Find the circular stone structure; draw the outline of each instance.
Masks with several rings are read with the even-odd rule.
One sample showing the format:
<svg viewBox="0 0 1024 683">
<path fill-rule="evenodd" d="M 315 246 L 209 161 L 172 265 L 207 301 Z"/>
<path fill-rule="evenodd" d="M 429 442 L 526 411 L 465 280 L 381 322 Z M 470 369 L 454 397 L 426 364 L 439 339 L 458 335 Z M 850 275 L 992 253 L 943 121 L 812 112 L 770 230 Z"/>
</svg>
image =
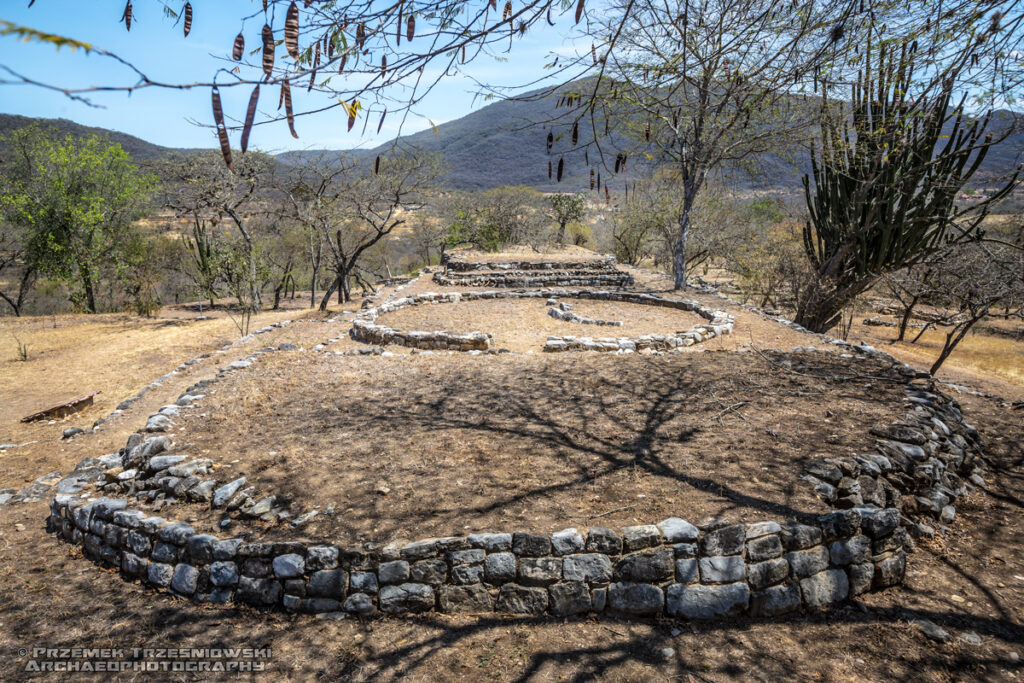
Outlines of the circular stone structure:
<svg viewBox="0 0 1024 683">
<path fill-rule="evenodd" d="M 191 526 L 146 513 L 143 503 L 157 490 L 256 520 L 279 521 L 286 518 L 275 497 L 257 491 L 243 479 L 217 481 L 211 462 L 175 453 L 169 434 L 178 411 L 195 405 L 210 384 L 258 364 L 260 353 L 226 367 L 217 377 L 189 387 L 176 403 L 151 416 L 116 455 L 84 460 L 73 475 L 81 486 L 97 487 L 105 496 L 96 500 L 91 490 L 53 498 L 46 527 L 64 541 L 81 546 L 86 557 L 160 589 L 201 602 L 236 602 L 291 611 L 399 615 L 436 610 L 446 612 L 571 615 L 609 613 L 627 617 L 728 618 L 743 614 L 768 617 L 827 608 L 866 591 L 889 587 L 903 581 L 910 544 L 899 502 L 911 496 L 919 513 L 950 503 L 967 491 L 963 479 L 971 474 L 980 445 L 977 431 L 965 422 L 956 402 L 938 391 L 934 382 L 904 367 L 906 400 L 897 422 L 878 432 L 876 451 L 859 458 L 825 459 L 808 467 L 807 483 L 824 499 L 843 506 L 808 523 L 783 518 L 748 524 L 715 522 L 698 527 L 679 516 L 620 529 L 570 527 L 549 535 L 510 530 L 429 539 L 381 547 L 305 538 L 296 530 L 291 540 L 257 542 L 196 532 Z"/>
</svg>

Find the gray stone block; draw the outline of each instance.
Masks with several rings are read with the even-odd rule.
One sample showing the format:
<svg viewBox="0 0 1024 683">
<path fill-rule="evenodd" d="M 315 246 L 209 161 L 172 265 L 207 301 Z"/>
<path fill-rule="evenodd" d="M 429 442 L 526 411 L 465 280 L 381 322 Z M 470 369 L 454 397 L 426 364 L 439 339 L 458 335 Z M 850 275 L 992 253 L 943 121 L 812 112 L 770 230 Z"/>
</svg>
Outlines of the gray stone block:
<svg viewBox="0 0 1024 683">
<path fill-rule="evenodd" d="M 794 522 L 790 522 L 784 525 L 780 534 L 783 543 L 786 549 L 790 551 L 808 549 L 821 543 L 822 539 L 821 529 L 814 526 L 805 525 Z"/>
<path fill-rule="evenodd" d="M 459 565 L 451 569 L 451 576 L 453 584 L 464 585 L 478 583 L 483 579 L 484 573 L 484 569 L 483 565 Z"/>
<path fill-rule="evenodd" d="M 305 570 L 305 560 L 303 556 L 296 553 L 288 553 L 274 558 L 272 566 L 275 576 L 279 578 L 292 578 L 302 576 Z"/>
<path fill-rule="evenodd" d="M 668 587 L 666 602 L 668 613 L 673 616 L 695 619 L 708 619 L 716 617 L 736 615 L 745 612 L 749 604 L 750 594 L 749 586 L 744 582 L 712 586 L 674 584 Z"/>
<path fill-rule="evenodd" d="M 412 565 L 410 573 L 410 577 L 413 582 L 434 585 L 444 584 L 447 574 L 448 567 L 446 562 L 440 558 L 434 558 L 432 559 L 422 560 Z"/>
<path fill-rule="evenodd" d="M 610 555 L 616 555 L 622 553 L 623 543 L 622 538 L 614 531 L 610 529 L 602 527 L 594 527 L 589 530 L 587 540 L 586 551 L 591 552 L 602 553 Z"/>
<path fill-rule="evenodd" d="M 818 522 L 826 541 L 832 541 L 837 539 L 848 538 L 860 532 L 861 514 L 858 509 L 850 509 L 835 512 L 818 518 Z"/>
<path fill-rule="evenodd" d="M 551 540 L 553 551 L 556 556 L 563 556 L 581 552 L 584 548 L 585 544 L 583 538 L 575 528 L 569 528 L 552 534 Z"/>
<path fill-rule="evenodd" d="M 516 575 L 516 556 L 510 552 L 498 552 L 488 554 L 485 560 L 485 577 L 488 582 L 496 584 L 514 580 Z"/>
<path fill-rule="evenodd" d="M 658 545 L 665 541 L 658 527 L 654 525 L 637 525 L 623 528 L 623 547 L 626 552 L 629 552 Z"/>
<path fill-rule="evenodd" d="M 483 534 L 470 534 L 468 537 L 469 543 L 474 547 L 485 549 L 488 553 L 495 552 L 502 552 L 511 550 L 512 546 L 512 535 L 507 533 L 487 533 Z"/>
<path fill-rule="evenodd" d="M 350 588 L 351 592 L 356 592 L 374 594 L 378 592 L 378 583 L 377 576 L 371 572 L 352 571 L 349 576 Z"/>
<path fill-rule="evenodd" d="M 187 595 L 191 595 L 196 591 L 199 574 L 198 570 L 193 566 L 185 563 L 176 565 L 171 584 L 171 588 L 179 594 Z"/>
<path fill-rule="evenodd" d="M 849 582 L 846 571 L 835 569 L 820 572 L 810 577 L 801 580 L 800 584 L 803 602 L 810 609 L 823 609 L 846 599 L 849 594 Z"/>
<path fill-rule="evenodd" d="M 608 591 L 608 606 L 613 610 L 622 614 L 641 615 L 654 615 L 659 613 L 664 609 L 665 599 L 664 592 L 657 586 L 642 583 L 620 582 L 610 584 Z"/>
<path fill-rule="evenodd" d="M 818 546 L 807 550 L 797 551 L 793 551 L 786 554 L 786 558 L 791 567 L 792 573 L 795 578 L 805 578 L 824 570 L 828 568 L 829 562 L 829 553 L 824 546 Z"/>
<path fill-rule="evenodd" d="M 866 514 L 862 515 L 861 525 L 865 533 L 873 539 L 881 538 L 893 532 L 899 524 L 900 518 L 900 511 L 896 508 L 886 508 L 886 509 L 874 511 L 870 514 Z"/>
<path fill-rule="evenodd" d="M 724 527 L 707 533 L 701 541 L 701 550 L 703 555 L 710 556 L 738 555 L 743 552 L 745 537 L 745 526 L 737 524 Z"/>
<path fill-rule="evenodd" d="M 494 601 L 490 594 L 482 584 L 477 583 L 472 585 L 449 586 L 443 587 L 440 592 L 439 603 L 441 611 L 448 613 L 471 613 L 490 612 L 493 608 Z"/>
<path fill-rule="evenodd" d="M 589 612 L 592 608 L 593 603 L 591 594 L 586 583 L 575 581 L 568 581 L 549 586 L 548 590 L 550 595 L 550 612 L 556 616 L 567 616 Z"/>
<path fill-rule="evenodd" d="M 776 534 L 780 533 L 781 529 L 780 525 L 776 522 L 772 521 L 767 521 L 747 524 L 745 528 L 745 534 L 747 542 L 770 534 Z"/>
<path fill-rule="evenodd" d="M 497 612 L 519 614 L 541 614 L 548 608 L 548 593 L 545 588 L 529 587 L 520 586 L 515 584 L 505 584 L 500 589 L 495 608 Z"/>
<path fill-rule="evenodd" d="M 694 583 L 699 580 L 698 559 L 678 559 L 675 563 L 675 578 L 677 583 L 685 584 Z"/>
<path fill-rule="evenodd" d="M 860 535 L 847 539 L 834 541 L 830 547 L 830 555 L 831 563 L 836 566 L 845 566 L 851 564 L 859 564 L 869 561 L 871 554 L 871 540 L 866 536 Z"/>
<path fill-rule="evenodd" d="M 400 549 L 400 556 L 402 560 L 412 561 L 430 558 L 436 556 L 437 552 L 437 545 L 435 541 L 419 541 L 406 545 Z"/>
<path fill-rule="evenodd" d="M 870 562 L 859 564 L 852 564 L 847 569 L 850 587 L 850 594 L 856 596 L 864 593 L 870 590 L 873 582 L 874 574 L 874 565 Z"/>
<path fill-rule="evenodd" d="M 875 571 L 874 572 L 873 584 L 875 588 L 883 588 L 897 585 L 902 582 L 905 575 L 906 567 L 906 557 L 904 551 L 900 551 L 886 557 L 876 558 L 874 562 Z"/>
<path fill-rule="evenodd" d="M 382 586 L 379 595 L 380 608 L 383 612 L 391 614 L 399 614 L 423 612 L 433 609 L 435 604 L 435 595 L 433 589 L 426 584 L 404 583 L 396 586 L 392 585 Z"/>
<path fill-rule="evenodd" d="M 333 569 L 338 566 L 338 548 L 335 546 L 309 546 L 306 551 L 306 569 L 309 571 L 315 571 Z"/>
<path fill-rule="evenodd" d="M 562 579 L 562 560 L 554 557 L 544 557 L 542 558 L 520 558 L 518 570 L 519 582 L 524 585 L 541 586 L 551 584 Z"/>
<path fill-rule="evenodd" d="M 521 532 L 517 532 L 513 534 L 513 552 L 520 557 L 538 557 L 549 555 L 551 551 L 551 540 L 546 536 Z"/>
<path fill-rule="evenodd" d="M 678 543 L 673 546 L 674 555 L 678 559 L 685 559 L 697 557 L 698 551 L 698 545 L 695 543 Z"/>
<path fill-rule="evenodd" d="M 759 563 L 751 564 L 747 566 L 747 576 L 748 582 L 754 590 L 760 590 L 772 585 L 780 583 L 789 577 L 790 567 L 789 562 L 783 558 L 779 558 Z"/>
<path fill-rule="evenodd" d="M 701 579 L 702 583 L 732 583 L 744 580 L 746 575 L 746 566 L 742 557 L 738 555 L 701 558 L 699 562 Z"/>
<path fill-rule="evenodd" d="M 330 598 L 339 598 L 344 596 L 347 586 L 347 573 L 341 569 L 328 569 L 313 572 L 310 576 L 306 594 L 311 597 Z"/>
<path fill-rule="evenodd" d="M 591 553 L 587 554 L 571 555 L 563 558 L 563 576 L 566 581 L 580 581 L 592 583 L 609 583 L 612 578 L 612 563 L 606 555 L 598 553 Z"/>
<path fill-rule="evenodd" d="M 364 593 L 354 593 L 347 598 L 343 605 L 343 609 L 347 612 L 353 613 L 362 616 L 370 616 L 376 613 L 376 607 L 371 597 Z"/>
<path fill-rule="evenodd" d="M 453 551 L 446 554 L 446 560 L 450 565 L 477 564 L 484 562 L 485 558 L 485 551 L 481 549 L 466 549 Z"/>
<path fill-rule="evenodd" d="M 753 540 L 748 541 L 746 545 L 747 551 L 747 557 L 750 562 L 759 562 L 770 559 L 781 557 L 783 553 L 783 548 L 782 543 L 778 535 L 765 535 Z"/>
<path fill-rule="evenodd" d="M 381 563 L 378 567 L 377 573 L 381 585 L 400 584 L 408 581 L 410 577 L 410 566 L 408 562 L 404 560 L 396 560 L 394 561 Z"/>
<path fill-rule="evenodd" d="M 624 582 L 657 582 L 671 579 L 675 572 L 674 559 L 674 553 L 671 548 L 665 547 L 653 550 L 638 552 L 624 557 L 615 564 L 614 576 L 617 581 Z"/>
<path fill-rule="evenodd" d="M 220 587 L 233 586 L 237 584 L 239 580 L 239 575 L 236 563 L 228 561 L 215 561 L 210 565 L 209 570 L 210 582 L 215 586 Z"/>
<path fill-rule="evenodd" d="M 239 579 L 236 599 L 249 604 L 260 606 L 274 605 L 281 599 L 282 587 L 279 581 L 268 578 L 251 578 L 243 576 Z"/>
<path fill-rule="evenodd" d="M 672 517 L 663 521 L 657 525 L 658 528 L 669 543 L 692 542 L 696 541 L 699 536 L 699 531 L 696 526 L 678 517 Z"/>
</svg>

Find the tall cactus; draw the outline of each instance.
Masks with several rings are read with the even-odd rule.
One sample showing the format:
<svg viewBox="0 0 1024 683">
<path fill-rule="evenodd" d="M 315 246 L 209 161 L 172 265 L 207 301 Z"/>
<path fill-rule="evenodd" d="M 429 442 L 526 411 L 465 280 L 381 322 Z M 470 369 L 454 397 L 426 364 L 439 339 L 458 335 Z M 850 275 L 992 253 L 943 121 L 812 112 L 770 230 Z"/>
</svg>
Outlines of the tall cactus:
<svg viewBox="0 0 1024 683">
<path fill-rule="evenodd" d="M 836 325 L 844 308 L 886 273 L 917 263 L 949 244 L 980 238 L 980 226 L 992 203 L 1008 194 L 1016 184 L 1020 170 L 993 196 L 976 206 L 958 207 L 954 201 L 995 143 L 992 133 L 985 134 L 992 112 L 978 119 L 964 114 L 964 98 L 951 108 L 955 82 L 967 60 L 949 65 L 916 100 L 911 94 L 915 82 L 914 49 L 905 43 L 896 51 L 883 43 L 874 52 L 869 42 L 865 64 L 852 88 L 849 107 L 822 99 L 822 139 L 818 153 L 812 152 L 813 189 L 806 174 L 803 179 L 809 217 L 803 231 L 804 248 L 814 271 L 813 282 L 800 294 L 796 321 L 812 331 L 823 332 Z M 870 59 L 877 54 L 877 66 Z"/>
</svg>

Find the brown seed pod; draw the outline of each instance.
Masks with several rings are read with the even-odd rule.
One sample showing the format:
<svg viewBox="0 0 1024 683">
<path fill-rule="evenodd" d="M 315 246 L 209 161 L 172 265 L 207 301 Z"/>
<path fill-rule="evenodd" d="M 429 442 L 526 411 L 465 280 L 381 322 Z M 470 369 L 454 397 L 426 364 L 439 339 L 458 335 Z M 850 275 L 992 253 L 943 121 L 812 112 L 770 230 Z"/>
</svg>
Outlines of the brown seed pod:
<svg viewBox="0 0 1024 683">
<path fill-rule="evenodd" d="M 621 161 L 621 153 L 616 155 L 614 166 L 614 173 L 619 173 Z"/>
<path fill-rule="evenodd" d="M 284 99 L 285 89 L 284 84 L 282 84 L 280 89 L 279 96 L 279 102 L 277 106 L 278 112 L 282 107 L 284 103 Z"/>
<path fill-rule="evenodd" d="M 553 174 L 552 173 L 552 163 L 549 159 L 548 164 L 548 179 L 551 179 Z"/>
<path fill-rule="evenodd" d="M 600 171 L 598 171 L 597 176 L 597 188 L 599 192 L 601 188 L 601 178 Z"/>
<path fill-rule="evenodd" d="M 271 76 L 273 71 L 275 46 L 274 41 L 273 31 L 269 25 L 265 24 L 262 30 L 263 51 L 262 58 L 262 69 L 267 78 Z"/>
<path fill-rule="evenodd" d="M 462 51 L 461 60 L 464 65 L 466 61 L 466 47 L 464 44 L 462 47 Z"/>
<path fill-rule="evenodd" d="M 294 126 L 294 117 L 292 105 L 292 100 L 289 82 L 285 79 L 282 83 L 284 101 L 286 116 L 290 132 L 294 139 L 299 137 Z"/>
<path fill-rule="evenodd" d="M 589 151 L 585 149 L 585 165 L 589 166 Z"/>
<path fill-rule="evenodd" d="M 578 127 L 578 121 L 574 122 L 572 132 L 572 147 L 576 147 L 578 143 L 579 130 Z"/>
<path fill-rule="evenodd" d="M 575 23 L 578 24 L 582 16 L 584 8 L 585 0 L 578 0 L 578 1 L 575 13 Z"/>
<path fill-rule="evenodd" d="M 386 55 L 382 55 L 381 60 L 381 68 L 380 66 L 381 74 L 382 79 L 386 76 L 387 66 L 387 60 Z"/>
<path fill-rule="evenodd" d="M 245 121 L 241 138 L 241 150 L 244 154 L 247 150 L 248 142 L 252 126 L 254 122 L 260 90 L 258 83 L 251 94 L 247 109 Z"/>
<path fill-rule="evenodd" d="M 193 16 L 193 9 L 190 2 L 186 2 L 184 9 L 184 21 L 183 28 L 185 38 L 189 35 L 191 28 Z"/>
<path fill-rule="evenodd" d="M 307 89 L 307 92 L 311 91 L 312 87 L 314 86 L 318 67 L 320 63 L 321 45 L 319 41 L 316 44 L 314 61 Z"/>
<path fill-rule="evenodd" d="M 546 144 L 546 150 L 549 154 L 551 152 L 553 145 L 553 133 L 549 131 L 547 135 Z"/>
<path fill-rule="evenodd" d="M 213 115 L 223 157 L 228 168 L 233 171 L 233 165 L 229 139 L 226 127 L 225 126 L 222 105 L 218 87 L 214 85 L 211 92 Z"/>
<path fill-rule="evenodd" d="M 380 155 L 376 156 L 374 167 L 374 171 L 375 175 L 379 174 L 380 162 Z"/>
<path fill-rule="evenodd" d="M 595 177 L 594 170 L 590 168 L 590 179 L 589 177 L 590 185 L 590 190 L 594 190 L 595 186 Z"/>
<path fill-rule="evenodd" d="M 407 41 L 411 41 L 414 37 L 415 33 L 415 19 L 414 15 L 410 14 L 407 20 L 407 26 L 406 35 Z"/>
<path fill-rule="evenodd" d="M 645 139 L 648 143 L 650 140 L 651 130 L 651 126 L 650 121 L 647 121 L 645 127 Z"/>
<path fill-rule="evenodd" d="M 348 57 L 348 52 L 346 51 L 342 56 L 339 65 L 339 73 L 343 73 Z"/>
<path fill-rule="evenodd" d="M 356 114 L 355 103 L 353 102 L 349 109 L 349 116 L 348 120 L 347 129 L 350 133 L 355 123 L 356 119 Z"/>
<path fill-rule="evenodd" d="M 563 173 L 564 163 L 564 158 L 560 157 L 557 168 L 557 182 L 561 183 Z"/>
<path fill-rule="evenodd" d="M 386 108 L 385 108 L 381 115 L 377 128 L 376 132 L 379 134 L 382 128 L 385 118 L 387 112 Z"/>
<path fill-rule="evenodd" d="M 130 0 L 125 6 L 121 20 L 125 23 L 127 31 L 130 31 L 133 13 L 132 3 Z"/>
<path fill-rule="evenodd" d="M 298 44 L 299 28 L 299 11 L 297 6 L 293 0 L 289 6 L 286 16 L 284 33 L 286 49 L 291 58 L 297 61 L 299 58 Z"/>
<path fill-rule="evenodd" d="M 503 10 L 502 19 L 503 21 L 511 18 L 513 14 L 513 10 L 511 0 L 506 0 Z"/>
<path fill-rule="evenodd" d="M 235 38 L 232 51 L 232 59 L 235 61 L 239 61 L 243 58 L 245 43 L 244 35 L 240 32 Z"/>
<path fill-rule="evenodd" d="M 490 0 L 489 4 L 491 9 L 496 11 L 497 9 L 497 0 Z"/>
<path fill-rule="evenodd" d="M 604 188 L 606 205 L 610 203 L 610 195 L 607 184 Z"/>
<path fill-rule="evenodd" d="M 355 36 L 357 45 L 360 51 L 364 47 L 366 36 L 366 31 L 364 22 L 357 25 L 356 36 Z"/>
</svg>

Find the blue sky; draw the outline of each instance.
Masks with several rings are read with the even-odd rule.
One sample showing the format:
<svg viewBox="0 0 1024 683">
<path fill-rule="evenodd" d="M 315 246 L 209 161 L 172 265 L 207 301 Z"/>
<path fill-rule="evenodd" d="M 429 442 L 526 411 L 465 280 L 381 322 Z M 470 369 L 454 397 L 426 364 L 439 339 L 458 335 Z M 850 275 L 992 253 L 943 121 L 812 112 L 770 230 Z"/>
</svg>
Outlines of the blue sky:
<svg viewBox="0 0 1024 683">
<path fill-rule="evenodd" d="M 128 59 L 152 79 L 173 82 L 208 81 L 230 51 L 233 39 L 242 27 L 241 18 L 259 7 L 250 0 L 193 0 L 194 18 L 191 34 L 184 39 L 181 26 L 166 18 L 158 0 L 135 0 L 134 19 L 130 33 L 119 23 L 125 0 L 37 0 L 30 10 L 27 0 L 0 0 L 0 19 L 88 42 Z M 76 102 L 59 93 L 24 85 L 0 85 L 0 112 L 36 117 L 65 118 L 87 125 L 121 131 L 169 147 L 216 147 L 215 133 L 192 122 L 211 123 L 209 90 L 143 89 L 132 94 L 110 93 L 90 95 L 95 107 Z M 0 38 L 0 63 L 30 78 L 61 86 L 126 85 L 137 80 L 132 72 L 108 59 L 4 36 Z M 290 149 L 371 147 L 395 136 L 399 117 L 389 117 L 379 137 L 374 136 L 376 119 L 361 138 L 362 121 L 350 133 L 346 132 L 346 116 L 340 108 L 319 115 L 300 117 L 296 125 L 300 138 L 293 140 L 284 122 L 254 128 L 250 146 L 274 153 Z M 572 18 L 565 14 L 553 28 L 539 25 L 513 46 L 514 59 L 500 62 L 487 56 L 471 65 L 472 76 L 493 85 L 513 85 L 531 81 L 539 77 L 551 51 L 565 52 Z M 469 78 L 448 78 L 415 108 L 417 116 L 410 116 L 401 132 L 412 133 L 462 116 L 487 104 L 474 96 L 476 86 Z M 227 89 L 223 91 L 225 111 L 243 114 L 249 90 Z M 327 104 L 326 96 L 293 87 L 296 110 Z M 251 20 L 244 27 L 248 49 L 255 43 L 261 24 Z M 184 2 L 167 0 L 177 10 Z"/>
</svg>

